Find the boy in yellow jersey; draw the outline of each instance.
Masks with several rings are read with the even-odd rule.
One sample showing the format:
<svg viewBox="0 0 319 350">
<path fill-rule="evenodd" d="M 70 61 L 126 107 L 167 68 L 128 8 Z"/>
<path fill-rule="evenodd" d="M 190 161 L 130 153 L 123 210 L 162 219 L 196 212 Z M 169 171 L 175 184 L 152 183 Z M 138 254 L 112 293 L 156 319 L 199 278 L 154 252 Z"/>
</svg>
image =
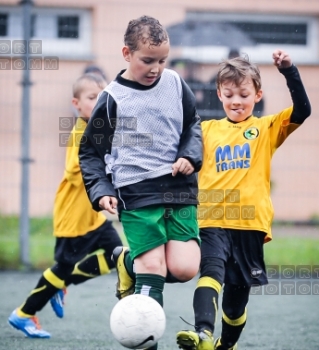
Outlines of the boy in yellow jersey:
<svg viewBox="0 0 319 350">
<path fill-rule="evenodd" d="M 297 69 L 293 64 L 288 54 L 281 50 L 276 50 L 272 56 L 274 64 L 285 78 L 292 98 L 292 106 L 272 115 L 256 118 L 252 113 L 254 106 L 262 97 L 260 73 L 257 67 L 246 58 L 240 57 L 226 60 L 221 63 L 217 77 L 217 91 L 227 117 L 223 119 L 202 122 L 203 140 L 203 166 L 199 174 L 200 204 L 198 213 L 201 241 L 201 260 L 200 275 L 194 295 L 193 304 L 195 319 L 195 331 L 180 331 L 177 335 L 177 343 L 182 350 L 237 350 L 237 343 L 247 320 L 247 306 L 251 285 L 263 285 L 268 283 L 263 255 L 263 244 L 271 239 L 271 224 L 273 216 L 273 209 L 270 197 L 270 176 L 271 158 L 276 150 L 294 130 L 298 128 L 310 114 L 311 107 Z M 220 337 L 213 341 L 213 335 L 218 305 L 218 297 L 223 285 L 222 316 L 222 329 Z"/>
<path fill-rule="evenodd" d="M 53 222 L 56 239 L 55 252 L 56 265 L 44 271 L 37 284 L 23 304 L 12 312 L 8 320 L 13 327 L 23 332 L 27 337 L 36 338 L 50 338 L 50 334 L 40 327 L 35 314 L 39 311 L 50 301 L 53 308 L 58 317 L 63 317 L 63 289 L 70 284 L 78 284 L 103 274 L 109 273 L 114 266 L 111 256 L 114 248 L 122 244 L 118 234 L 106 216 L 93 210 L 85 190 L 79 165 L 79 143 L 96 102 L 98 94 L 104 89 L 107 84 L 103 77 L 90 73 L 82 76 L 74 83 L 72 103 L 79 112 L 79 116 L 71 133 L 67 149 L 64 175 L 56 194 L 54 206 L 54 215 Z"/>
</svg>

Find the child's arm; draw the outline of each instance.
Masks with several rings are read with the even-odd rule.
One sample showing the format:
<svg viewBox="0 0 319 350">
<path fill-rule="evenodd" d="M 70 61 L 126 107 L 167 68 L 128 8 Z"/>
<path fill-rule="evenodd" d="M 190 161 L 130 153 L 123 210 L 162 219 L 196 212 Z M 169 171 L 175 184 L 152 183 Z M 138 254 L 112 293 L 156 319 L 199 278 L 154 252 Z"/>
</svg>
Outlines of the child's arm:
<svg viewBox="0 0 319 350">
<path fill-rule="evenodd" d="M 311 105 L 300 77 L 297 67 L 293 65 L 290 56 L 285 52 L 281 50 L 276 50 L 273 54 L 274 63 L 282 74 L 284 75 L 286 79 L 287 85 L 289 89 L 293 103 L 293 111 L 290 118 L 290 123 L 298 124 L 302 124 L 307 117 L 311 114 Z"/>
<path fill-rule="evenodd" d="M 197 172 L 201 169 L 202 163 L 202 135 L 200 122 L 200 118 L 197 113 L 195 103 L 196 103 L 194 95 L 186 83 L 181 79 L 182 84 L 183 96 L 182 102 L 183 104 L 183 131 L 180 140 L 179 151 L 178 149 L 177 159 L 184 158 L 190 162 L 194 169 L 193 171 Z"/>
<path fill-rule="evenodd" d="M 105 168 L 104 155 L 111 152 L 111 141 L 114 130 L 111 126 L 107 117 L 107 94 L 103 93 L 99 99 L 96 106 L 93 111 L 89 122 L 82 139 L 79 152 L 80 166 L 85 187 L 94 210 L 99 211 L 106 208 L 100 205 L 100 199 L 107 196 L 110 198 L 116 197 L 116 193 L 110 179 L 107 177 Z"/>
</svg>

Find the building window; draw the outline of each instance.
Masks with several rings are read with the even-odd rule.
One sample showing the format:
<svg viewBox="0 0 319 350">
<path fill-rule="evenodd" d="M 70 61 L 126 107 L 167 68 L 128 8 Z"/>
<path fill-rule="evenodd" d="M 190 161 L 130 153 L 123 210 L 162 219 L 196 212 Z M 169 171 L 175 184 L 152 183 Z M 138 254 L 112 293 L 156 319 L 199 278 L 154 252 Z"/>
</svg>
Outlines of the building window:
<svg viewBox="0 0 319 350">
<path fill-rule="evenodd" d="M 79 17 L 77 16 L 58 16 L 58 38 L 78 38 L 79 36 Z"/>
<path fill-rule="evenodd" d="M 8 28 L 8 14 L 4 13 L 0 13 L 0 36 L 7 36 Z"/>
<path fill-rule="evenodd" d="M 250 22 L 248 21 L 240 22 L 235 21 L 231 23 L 246 33 L 258 44 L 278 44 L 301 45 L 307 45 L 307 40 L 308 28 L 307 23 L 295 23 L 261 22 Z"/>
<path fill-rule="evenodd" d="M 251 13 L 217 13 L 206 11 L 188 11 L 184 21 L 168 27 L 168 33 L 172 32 L 171 38 L 172 54 L 179 55 L 184 59 L 189 59 L 202 63 L 216 63 L 227 57 L 230 49 L 236 49 L 241 53 L 247 54 L 251 60 L 257 63 L 269 64 L 272 52 L 279 47 L 288 52 L 296 64 L 319 64 L 319 42 L 318 38 L 319 28 L 319 18 L 312 15 L 294 15 Z M 176 54 L 172 51 L 177 47 Z"/>
<path fill-rule="evenodd" d="M 75 8 L 58 8 L 40 7 L 34 6 L 31 10 L 31 22 L 30 37 L 35 40 L 41 40 L 42 46 L 42 54 L 48 56 L 54 56 L 65 57 L 69 59 L 92 59 L 92 32 L 91 11 L 87 9 Z M 0 37 L 5 37 L 11 40 L 19 40 L 23 39 L 24 27 L 23 15 L 20 6 L 4 6 L 0 5 Z"/>
</svg>

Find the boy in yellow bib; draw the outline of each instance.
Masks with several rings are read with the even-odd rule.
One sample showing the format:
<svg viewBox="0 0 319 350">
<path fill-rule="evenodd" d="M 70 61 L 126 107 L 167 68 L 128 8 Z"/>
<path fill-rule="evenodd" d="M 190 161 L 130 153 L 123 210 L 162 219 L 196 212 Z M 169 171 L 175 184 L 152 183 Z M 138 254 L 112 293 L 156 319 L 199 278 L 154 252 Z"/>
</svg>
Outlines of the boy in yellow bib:
<svg viewBox="0 0 319 350">
<path fill-rule="evenodd" d="M 78 284 L 98 276 L 109 273 L 114 266 L 111 256 L 114 248 L 122 244 L 118 234 L 112 224 L 103 213 L 93 210 L 85 190 L 79 164 L 79 147 L 81 138 L 85 130 L 98 96 L 107 84 L 104 78 L 96 74 L 90 73 L 82 75 L 73 85 L 73 98 L 72 102 L 79 115 L 70 135 L 67 148 L 64 174 L 55 197 L 53 222 L 54 234 L 56 238 L 55 251 L 54 255 L 56 264 L 43 272 L 36 286 L 23 304 L 12 312 L 8 320 L 9 324 L 21 331 L 29 338 L 50 338 L 51 334 L 40 327 L 36 315 L 50 300 L 53 309 L 58 317 L 63 318 L 63 303 L 65 287 L 71 284 Z"/>
<path fill-rule="evenodd" d="M 271 239 L 271 224 L 273 217 L 273 209 L 270 197 L 270 180 L 271 158 L 276 150 L 294 130 L 298 128 L 310 114 L 311 107 L 297 69 L 293 64 L 288 54 L 281 50 L 276 50 L 273 55 L 274 64 L 285 77 L 292 99 L 293 105 L 275 114 L 257 118 L 252 113 L 254 106 L 262 97 L 260 73 L 257 67 L 244 57 L 238 57 L 222 62 L 217 77 L 217 92 L 226 114 L 225 119 L 202 122 L 203 140 L 203 166 L 199 174 L 199 202 L 198 214 L 201 241 L 201 260 L 200 275 L 194 295 L 193 304 L 195 319 L 195 331 L 180 331 L 177 335 L 177 343 L 182 350 L 234 350 L 247 320 L 247 306 L 251 285 L 263 285 L 268 283 L 263 255 L 263 244 Z M 213 336 L 218 305 L 218 296 L 224 284 L 222 307 L 223 312 L 221 336 L 214 341 Z"/>
</svg>

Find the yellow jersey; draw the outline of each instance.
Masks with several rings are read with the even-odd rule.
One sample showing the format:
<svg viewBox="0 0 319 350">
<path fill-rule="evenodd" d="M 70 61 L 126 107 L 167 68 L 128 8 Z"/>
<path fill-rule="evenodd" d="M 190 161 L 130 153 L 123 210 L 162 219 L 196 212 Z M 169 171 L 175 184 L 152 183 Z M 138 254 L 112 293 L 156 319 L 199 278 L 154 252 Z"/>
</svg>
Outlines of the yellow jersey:
<svg viewBox="0 0 319 350">
<path fill-rule="evenodd" d="M 76 123 L 71 132 L 68 142 L 66 154 L 65 168 L 63 178 L 58 188 L 56 195 L 54 204 L 53 223 L 54 232 L 52 233 L 57 237 L 73 237 L 82 236 L 89 232 L 94 230 L 101 226 L 106 220 L 106 216 L 101 212 L 97 212 L 93 210 L 85 189 L 79 164 L 79 149 L 80 141 L 87 124 L 82 118 L 77 118 Z"/>
<path fill-rule="evenodd" d="M 211 120 L 202 122 L 203 142 L 203 165 L 199 175 L 199 196 L 198 218 L 200 227 L 218 227 L 235 229 L 254 230 L 266 232 L 265 242 L 271 240 L 271 225 L 273 217 L 273 207 L 270 196 L 271 159 L 275 151 L 284 141 L 299 125 L 290 123 L 290 117 L 293 110 L 291 106 L 277 114 L 265 116 L 260 118 L 253 116 L 240 123 L 233 123 L 226 118 L 219 120 Z"/>
</svg>

